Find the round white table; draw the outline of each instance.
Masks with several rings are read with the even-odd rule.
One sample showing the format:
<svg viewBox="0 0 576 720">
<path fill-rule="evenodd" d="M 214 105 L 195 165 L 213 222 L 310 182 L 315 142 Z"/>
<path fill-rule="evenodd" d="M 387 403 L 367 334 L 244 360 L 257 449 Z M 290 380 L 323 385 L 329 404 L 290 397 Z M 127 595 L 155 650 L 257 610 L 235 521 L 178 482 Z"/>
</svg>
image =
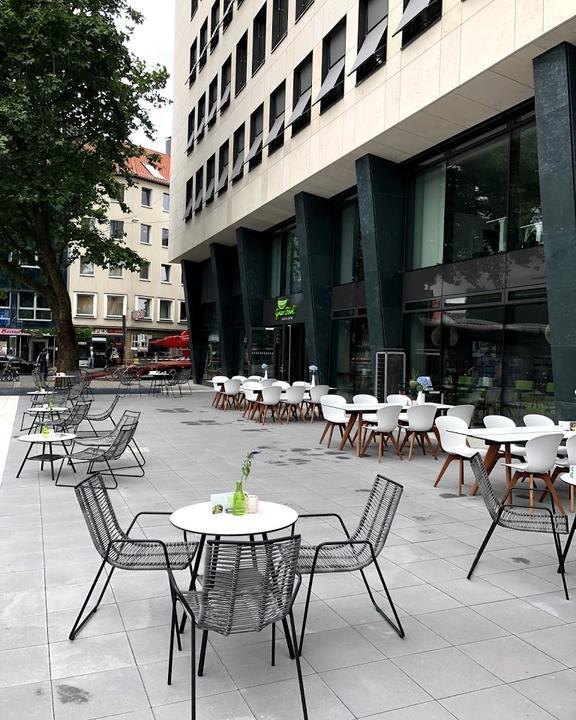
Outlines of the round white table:
<svg viewBox="0 0 576 720">
<path fill-rule="evenodd" d="M 44 422 L 44 416 L 48 414 L 55 414 L 59 420 L 61 413 L 69 413 L 69 408 L 65 406 L 54 406 L 49 408 L 47 404 L 36 405 L 26 410 L 24 414 L 34 416 L 32 423 L 28 431 L 29 435 L 36 428 Z"/>
<path fill-rule="evenodd" d="M 54 460 L 62 460 L 62 464 L 69 453 L 65 443 L 76 438 L 76 434 L 50 431 L 47 435 L 40 433 L 35 433 L 19 436 L 17 439 L 22 442 L 27 442 L 29 446 L 16 477 L 18 478 L 27 460 L 41 461 L 41 471 L 45 462 L 49 462 L 51 470 L 52 481 L 55 482 L 54 471 Z M 42 444 L 42 451 L 39 455 L 30 456 L 32 449 L 35 444 Z M 52 449 L 52 444 L 61 444 L 65 454 L 54 453 Z M 45 452 L 46 445 L 48 445 L 48 453 Z M 75 471 L 74 465 L 72 465 L 73 470 Z"/>
<path fill-rule="evenodd" d="M 570 512 L 574 513 L 574 499 L 576 484 L 576 478 L 572 478 L 569 473 L 561 473 L 558 478 L 569 485 L 569 494 Z"/>
</svg>

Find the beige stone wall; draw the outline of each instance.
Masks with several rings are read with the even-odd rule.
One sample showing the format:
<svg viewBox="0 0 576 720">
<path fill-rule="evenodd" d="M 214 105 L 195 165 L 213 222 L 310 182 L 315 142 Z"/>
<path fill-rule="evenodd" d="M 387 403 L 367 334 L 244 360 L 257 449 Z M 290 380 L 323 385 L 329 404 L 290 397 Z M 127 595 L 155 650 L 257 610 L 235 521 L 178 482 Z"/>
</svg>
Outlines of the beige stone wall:
<svg viewBox="0 0 576 720">
<path fill-rule="evenodd" d="M 302 190 L 329 197 L 355 184 L 354 160 L 369 151 L 399 163 L 533 96 L 532 59 L 563 40 L 576 42 L 576 0 L 443 0 L 443 18 L 402 50 L 401 35 L 391 37 L 402 16 L 402 0 L 390 0 L 387 63 L 361 84 L 355 85 L 355 74 L 345 76 L 345 97 L 320 116 L 319 104 L 312 107 L 312 123 L 294 138 L 286 131 L 284 147 L 268 158 L 265 150 L 262 164 L 244 177 L 188 223 L 183 222 L 186 180 L 220 147 L 263 101 L 265 138 L 268 130 L 269 94 L 286 78 L 287 118 L 292 107 L 292 75 L 294 67 L 313 49 L 313 101 L 321 85 L 322 39 L 346 13 L 347 17 L 346 74 L 352 66 L 357 52 L 358 0 L 316 0 L 298 22 L 294 23 L 294 2 L 289 3 L 288 35 L 271 54 L 272 2 L 268 2 L 266 63 L 250 78 L 252 31 L 252 20 L 263 4 L 262 0 L 247 0 L 233 12 L 235 16 L 191 88 L 187 87 L 189 49 L 212 5 L 208 0 L 202 0 L 193 22 L 189 19 L 190 0 L 177 0 L 176 9 L 172 175 L 172 258 L 206 259 L 211 241 L 234 243 L 234 228 L 243 225 L 262 230 L 294 214 L 293 195 Z M 188 157 L 186 153 L 187 116 L 229 55 L 233 54 L 233 88 L 231 104 Z M 248 27 L 249 31 L 248 83 L 238 98 L 234 98 L 235 46 Z"/>
</svg>

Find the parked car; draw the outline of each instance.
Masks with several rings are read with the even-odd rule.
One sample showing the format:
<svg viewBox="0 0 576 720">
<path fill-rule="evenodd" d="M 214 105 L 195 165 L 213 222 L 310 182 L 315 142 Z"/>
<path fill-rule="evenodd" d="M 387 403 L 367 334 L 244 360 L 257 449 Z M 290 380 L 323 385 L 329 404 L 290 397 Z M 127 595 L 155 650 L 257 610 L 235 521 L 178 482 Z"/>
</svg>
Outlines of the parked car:
<svg viewBox="0 0 576 720">
<path fill-rule="evenodd" d="M 19 374 L 31 374 L 36 366 L 34 362 L 23 359 L 13 355 L 0 355 L 0 371 L 6 363 L 10 362 L 13 368 L 17 370 Z"/>
</svg>

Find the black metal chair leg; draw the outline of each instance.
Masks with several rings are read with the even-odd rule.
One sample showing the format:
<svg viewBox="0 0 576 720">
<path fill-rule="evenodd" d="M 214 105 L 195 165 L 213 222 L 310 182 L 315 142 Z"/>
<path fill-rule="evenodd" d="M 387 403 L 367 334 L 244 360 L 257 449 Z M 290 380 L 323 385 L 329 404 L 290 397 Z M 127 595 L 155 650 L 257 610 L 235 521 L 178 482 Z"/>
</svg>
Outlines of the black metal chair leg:
<svg viewBox="0 0 576 720">
<path fill-rule="evenodd" d="M 202 636 L 200 653 L 198 667 L 198 675 L 199 677 L 203 676 L 205 660 L 207 644 L 208 635 L 208 631 L 204 629 Z"/>
<path fill-rule="evenodd" d="M 569 595 L 565 575 L 565 568 L 562 551 L 561 542 L 553 522 L 552 523 L 552 530 L 554 538 L 554 541 L 558 558 L 559 564 L 558 570 L 561 574 L 564 592 L 567 601 L 569 599 Z"/>
<path fill-rule="evenodd" d="M 481 545 L 477 554 L 469 571 L 467 575 L 467 579 L 470 579 L 485 549 L 498 523 L 499 517 L 495 520 L 494 520 L 487 533 Z"/>
<path fill-rule="evenodd" d="M 311 600 L 312 587 L 314 575 L 314 569 L 313 567 L 309 577 L 309 582 L 304 609 L 302 624 L 300 632 L 300 641 L 298 646 L 297 644 L 298 651 L 298 655 L 302 654 L 303 643 L 305 634 L 305 630 L 309 608 L 310 598 Z"/>
<path fill-rule="evenodd" d="M 104 560 L 101 565 L 92 584 L 74 624 L 69 636 L 69 640 L 74 640 L 77 635 L 92 616 L 97 610 L 107 588 L 115 568 L 111 567 L 99 597 L 94 607 L 80 623 L 80 621 L 102 572 L 107 564 L 107 560 Z"/>
<path fill-rule="evenodd" d="M 400 638 L 405 638 L 405 633 L 388 588 L 378 563 L 372 547 L 371 548 L 371 552 L 374 566 L 375 566 L 389 604 L 394 616 L 395 621 L 388 617 L 388 616 L 376 602 L 364 572 L 364 570 L 361 570 L 361 574 L 373 605 L 377 611 L 384 619 L 396 632 Z"/>
<path fill-rule="evenodd" d="M 275 655 L 276 633 L 276 625 L 274 622 L 272 625 L 272 630 L 271 651 L 271 665 L 275 667 Z"/>
<path fill-rule="evenodd" d="M 195 636 L 196 624 L 194 618 L 191 618 L 191 690 L 191 720 L 196 720 L 196 680 L 195 657 Z"/>
<path fill-rule="evenodd" d="M 300 653 L 298 652 L 295 657 L 301 700 L 303 716 L 304 720 L 308 720 L 308 715 L 303 681 L 300 660 Z M 292 610 L 290 610 L 289 617 L 290 623 L 290 627 L 294 645 L 296 647 L 298 642 L 296 632 L 293 614 Z"/>
<path fill-rule="evenodd" d="M 173 659 L 174 645 L 174 635 L 178 632 L 177 627 L 177 623 L 176 600 L 174 596 L 172 596 L 172 603 L 171 626 L 170 639 L 169 656 L 168 671 L 167 684 L 171 686 L 172 678 Z"/>
<path fill-rule="evenodd" d="M 563 564 L 566 560 L 567 555 L 572 543 L 573 537 L 575 533 L 576 529 L 576 515 L 575 517 L 563 552 L 562 559 Z"/>
</svg>

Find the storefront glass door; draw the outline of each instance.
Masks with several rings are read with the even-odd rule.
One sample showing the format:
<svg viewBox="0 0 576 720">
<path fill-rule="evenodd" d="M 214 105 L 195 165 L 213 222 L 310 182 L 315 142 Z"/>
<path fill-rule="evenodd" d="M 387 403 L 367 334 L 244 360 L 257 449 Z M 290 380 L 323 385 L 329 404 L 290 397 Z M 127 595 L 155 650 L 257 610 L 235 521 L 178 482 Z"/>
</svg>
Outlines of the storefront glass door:
<svg viewBox="0 0 576 720">
<path fill-rule="evenodd" d="M 279 327 L 255 328 L 252 332 L 252 346 L 250 362 L 250 374 L 263 375 L 262 364 L 268 365 L 268 376 L 291 383 L 297 380 L 306 379 L 306 366 L 305 333 L 303 324 L 296 323 L 284 325 Z"/>
</svg>

